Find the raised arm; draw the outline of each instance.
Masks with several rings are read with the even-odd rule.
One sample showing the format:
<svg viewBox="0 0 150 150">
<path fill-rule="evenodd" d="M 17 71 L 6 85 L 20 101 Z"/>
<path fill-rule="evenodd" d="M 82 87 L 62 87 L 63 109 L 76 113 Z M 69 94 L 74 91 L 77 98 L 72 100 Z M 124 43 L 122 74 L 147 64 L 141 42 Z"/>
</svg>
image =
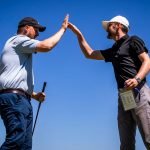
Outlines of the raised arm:
<svg viewBox="0 0 150 150">
<path fill-rule="evenodd" d="M 94 51 L 87 42 L 84 37 L 80 30 L 76 27 L 76 26 L 69 22 L 68 28 L 70 28 L 77 36 L 80 47 L 82 51 L 86 58 L 100 60 L 104 60 L 104 58 L 101 53 L 100 51 L 96 50 Z"/>
<path fill-rule="evenodd" d="M 67 28 L 68 24 L 69 15 L 68 14 L 65 18 L 59 31 L 52 36 L 47 39 L 44 40 L 39 42 L 37 45 L 36 50 L 36 52 L 47 52 L 51 50 L 52 48 L 56 46 L 56 45 L 59 41 L 63 35 Z"/>
</svg>

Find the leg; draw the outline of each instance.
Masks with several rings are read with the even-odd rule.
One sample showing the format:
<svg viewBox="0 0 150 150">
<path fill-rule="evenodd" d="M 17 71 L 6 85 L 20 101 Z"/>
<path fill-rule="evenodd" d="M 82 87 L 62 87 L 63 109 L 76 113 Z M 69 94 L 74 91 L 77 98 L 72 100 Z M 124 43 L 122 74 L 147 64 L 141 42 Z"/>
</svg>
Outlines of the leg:
<svg viewBox="0 0 150 150">
<path fill-rule="evenodd" d="M 135 150 L 135 141 L 136 127 L 136 123 L 132 116 L 132 115 L 131 111 L 125 111 L 124 112 L 123 107 L 121 103 L 121 101 L 119 98 L 118 114 L 118 123 L 119 133 L 121 145 L 120 146 L 120 150 Z"/>
<path fill-rule="evenodd" d="M 24 145 L 23 148 L 24 146 L 23 150 L 31 150 L 32 148 L 32 132 L 33 118 L 33 112 L 31 111 L 27 117 L 27 120 L 26 133 Z"/>
<path fill-rule="evenodd" d="M 140 99 L 138 100 L 139 96 L 136 97 L 136 100 L 139 101 L 137 104 L 137 108 L 134 111 L 134 112 L 137 122 L 138 127 L 142 137 L 144 143 L 146 148 L 148 149 L 146 150 L 150 150 L 150 103 L 149 105 L 150 99 L 150 91 L 149 87 L 145 84 L 140 90 Z"/>
<path fill-rule="evenodd" d="M 31 105 L 27 104 L 29 103 L 27 99 L 25 97 L 14 94 L 9 93 L 6 94 L 1 94 L 0 97 L 0 102 L 1 116 L 3 120 L 4 124 L 6 128 L 6 137 L 5 141 L 1 147 L 0 150 L 24 150 L 24 146 L 26 134 L 27 121 L 27 117 L 30 113 L 32 109 Z M 31 146 L 30 145 L 30 149 L 26 149 L 29 150 L 31 150 Z"/>
</svg>

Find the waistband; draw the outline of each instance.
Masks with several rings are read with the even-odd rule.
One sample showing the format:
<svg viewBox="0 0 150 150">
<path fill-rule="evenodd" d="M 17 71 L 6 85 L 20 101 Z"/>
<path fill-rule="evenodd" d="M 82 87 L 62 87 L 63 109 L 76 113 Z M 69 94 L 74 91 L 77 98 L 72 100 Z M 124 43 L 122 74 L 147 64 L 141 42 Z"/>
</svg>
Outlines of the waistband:
<svg viewBox="0 0 150 150">
<path fill-rule="evenodd" d="M 27 99 L 31 99 L 31 95 L 26 92 L 25 91 L 21 89 L 16 89 L 10 88 L 8 89 L 4 89 L 0 90 L 0 94 L 8 93 L 12 93 L 22 95 L 26 97 Z"/>
<path fill-rule="evenodd" d="M 137 88 L 139 91 L 146 83 L 146 81 L 140 81 L 142 82 L 138 84 L 135 88 Z M 124 87 L 120 88 L 118 88 L 118 90 L 119 92 L 119 89 L 122 89 Z"/>
<path fill-rule="evenodd" d="M 147 81 L 140 81 L 142 82 L 138 84 L 137 87 L 134 88 L 137 88 L 139 90 L 143 87 L 146 82 Z"/>
</svg>

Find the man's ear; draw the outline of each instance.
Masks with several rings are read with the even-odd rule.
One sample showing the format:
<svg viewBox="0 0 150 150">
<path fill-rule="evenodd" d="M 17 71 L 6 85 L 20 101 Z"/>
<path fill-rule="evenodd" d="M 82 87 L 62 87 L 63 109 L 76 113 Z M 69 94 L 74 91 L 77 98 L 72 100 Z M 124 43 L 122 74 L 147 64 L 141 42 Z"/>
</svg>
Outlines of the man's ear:
<svg viewBox="0 0 150 150">
<path fill-rule="evenodd" d="M 28 31 L 27 31 L 29 27 L 30 26 L 26 25 L 23 30 L 23 34 L 25 35 Z"/>
</svg>

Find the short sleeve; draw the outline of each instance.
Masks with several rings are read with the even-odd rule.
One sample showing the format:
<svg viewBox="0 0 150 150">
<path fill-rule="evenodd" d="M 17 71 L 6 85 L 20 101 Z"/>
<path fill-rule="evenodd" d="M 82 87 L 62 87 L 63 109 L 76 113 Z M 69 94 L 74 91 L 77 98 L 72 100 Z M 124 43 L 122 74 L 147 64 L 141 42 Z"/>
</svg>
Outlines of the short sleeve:
<svg viewBox="0 0 150 150">
<path fill-rule="evenodd" d="M 112 62 L 113 55 L 112 51 L 113 53 L 112 48 L 108 48 L 110 49 L 100 50 L 100 51 L 103 56 L 105 60 L 105 62 Z"/>
<path fill-rule="evenodd" d="M 19 37 L 15 40 L 17 40 L 16 43 L 17 43 L 15 47 L 17 47 L 15 49 L 22 53 L 34 53 L 36 49 L 36 47 L 39 42 L 38 40 L 27 38 L 29 37 Z"/>
<path fill-rule="evenodd" d="M 130 46 L 131 50 L 134 50 L 134 54 L 135 53 L 138 55 L 144 52 L 148 53 L 148 49 L 147 49 L 143 40 L 136 36 L 132 36 L 134 37 L 131 37 L 131 41 Z"/>
</svg>

